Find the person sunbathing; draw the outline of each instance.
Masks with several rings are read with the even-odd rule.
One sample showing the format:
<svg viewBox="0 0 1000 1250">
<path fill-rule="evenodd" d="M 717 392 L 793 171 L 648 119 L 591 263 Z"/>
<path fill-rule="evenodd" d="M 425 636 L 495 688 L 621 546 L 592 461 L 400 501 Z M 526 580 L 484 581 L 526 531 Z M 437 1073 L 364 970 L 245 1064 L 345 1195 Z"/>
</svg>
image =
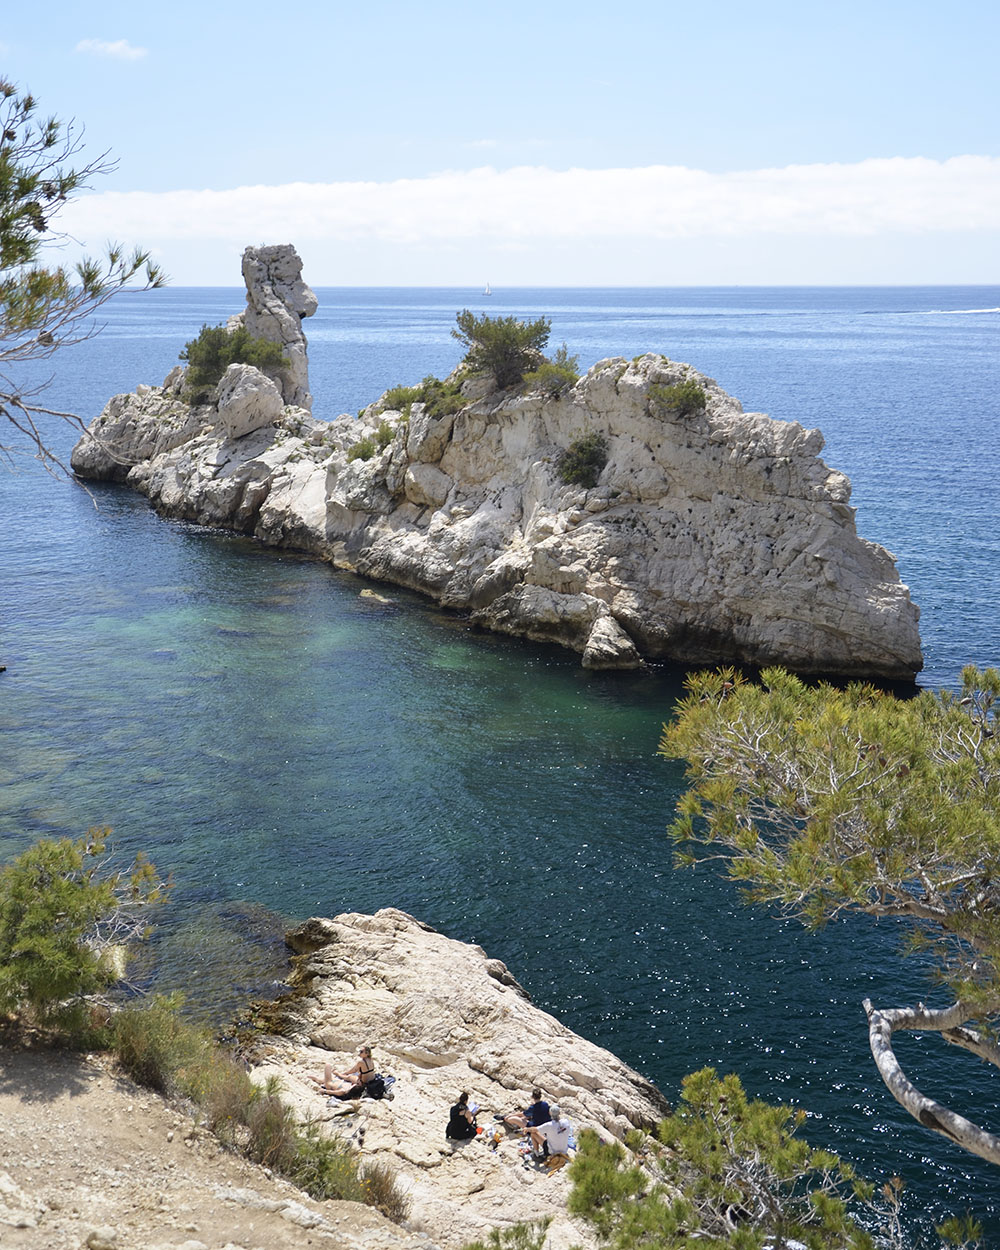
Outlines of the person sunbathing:
<svg viewBox="0 0 1000 1250">
<path fill-rule="evenodd" d="M 370 1046 L 365 1045 L 359 1049 L 357 1062 L 345 1072 L 334 1072 L 330 1064 L 325 1064 L 323 1080 L 309 1073 L 309 1078 L 317 1085 L 322 1093 L 344 1100 L 359 1098 L 363 1095 L 365 1086 L 376 1073 Z"/>
</svg>

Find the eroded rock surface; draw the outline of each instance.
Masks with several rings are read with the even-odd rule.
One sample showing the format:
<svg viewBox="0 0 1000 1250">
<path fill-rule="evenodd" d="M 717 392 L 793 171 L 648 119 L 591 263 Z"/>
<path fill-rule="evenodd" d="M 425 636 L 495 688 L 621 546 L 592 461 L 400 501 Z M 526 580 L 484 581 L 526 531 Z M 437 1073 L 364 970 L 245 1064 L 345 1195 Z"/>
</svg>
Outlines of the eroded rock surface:
<svg viewBox="0 0 1000 1250">
<path fill-rule="evenodd" d="M 289 365 L 281 374 L 282 397 L 286 403 L 309 410 L 312 404 L 308 380 L 307 342 L 301 326 L 302 319 L 315 314 L 317 298 L 301 277 L 302 261 L 291 244 L 245 248 L 242 260 L 242 271 L 247 290 L 247 303 L 244 311 L 230 319 L 230 327 L 242 321 L 252 336 L 281 344 Z"/>
<path fill-rule="evenodd" d="M 796 671 L 911 680 L 922 665 L 916 610 L 887 550 L 858 536 L 847 477 L 823 463 L 821 432 L 743 412 L 740 403 L 691 367 L 652 353 L 631 360 L 601 360 L 571 388 L 555 395 L 527 384 L 498 393 L 482 376 L 463 380 L 464 408 L 448 415 L 418 402 L 403 412 L 388 410 L 384 397 L 361 414 L 320 423 L 307 412 L 307 378 L 284 390 L 282 411 L 250 401 L 254 371 L 242 366 L 238 398 L 190 410 L 180 400 L 182 377 L 176 369 L 163 385 L 112 399 L 73 452 L 72 466 L 81 476 L 126 481 L 168 515 L 250 533 L 267 544 L 296 546 L 364 576 L 417 589 L 489 629 L 571 647 L 591 668 L 630 668 L 649 658 L 699 663 L 781 664 Z M 609 456 L 593 488 L 565 485 L 558 474 L 559 458 L 582 434 L 603 435 Z M 274 323 L 296 327 L 314 299 L 297 274 L 287 282 L 255 280 L 265 247 L 245 269 L 270 305 L 282 303 Z M 705 408 L 684 415 L 663 402 L 663 394 L 681 382 L 697 382 L 705 392 Z M 372 439 L 371 456 L 347 458 L 351 448 Z"/>
<path fill-rule="evenodd" d="M 494 1150 L 487 1139 L 496 1126 L 492 1114 L 525 1106 L 535 1085 L 567 1114 L 577 1131 L 590 1126 L 606 1138 L 623 1136 L 629 1128 L 655 1125 L 668 1106 L 660 1091 L 609 1052 L 574 1034 L 552 1016 L 533 1005 L 504 964 L 476 946 L 453 941 L 397 909 L 384 909 L 372 916 L 353 913 L 308 921 L 288 936 L 299 957 L 301 995 L 285 1006 L 281 1034 L 263 1040 L 254 1079 L 278 1076 L 284 1096 L 304 1116 L 319 1116 L 327 1129 L 364 1143 L 365 1152 L 388 1161 L 410 1193 L 413 1206 L 408 1226 L 447 1247 L 458 1247 L 496 1227 L 548 1215 L 555 1216 L 549 1247 L 589 1244 L 589 1234 L 566 1216 L 567 1177 L 524 1167 L 516 1134 L 505 1132 Z M 360 1045 L 371 1043 L 378 1071 L 397 1077 L 392 1101 L 363 1099 L 344 1117 L 344 1104 L 328 1105 L 309 1079 L 330 1062 L 336 1072 L 350 1066 Z M 444 1134 L 449 1108 L 464 1089 L 481 1108 L 479 1120 L 488 1133 L 467 1143 L 449 1143 Z"/>
</svg>

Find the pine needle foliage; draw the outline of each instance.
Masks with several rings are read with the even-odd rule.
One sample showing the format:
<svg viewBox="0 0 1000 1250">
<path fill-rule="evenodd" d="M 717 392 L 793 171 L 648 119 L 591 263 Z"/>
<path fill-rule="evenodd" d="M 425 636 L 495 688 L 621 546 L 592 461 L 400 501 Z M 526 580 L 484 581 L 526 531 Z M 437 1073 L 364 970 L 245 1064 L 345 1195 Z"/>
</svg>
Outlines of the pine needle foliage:
<svg viewBox="0 0 1000 1250">
<path fill-rule="evenodd" d="M 41 840 L 0 870 L 0 1010 L 46 1026 L 70 1027 L 79 1022 L 85 999 L 119 980 L 119 971 L 108 953 L 116 946 L 125 946 L 145 935 L 147 910 L 164 896 L 165 887 L 150 863 L 140 856 L 129 871 L 112 869 L 105 853 L 110 830 L 95 828 L 81 839 Z"/>
<path fill-rule="evenodd" d="M 456 315 L 456 327 L 451 334 L 467 348 L 463 362 L 474 372 L 486 371 L 492 374 L 497 388 L 502 390 L 520 383 L 528 370 L 540 363 L 540 357 L 549 337 L 552 322 L 543 317 L 527 323 L 510 316 L 503 317 L 477 316 L 467 308 Z"/>
<path fill-rule="evenodd" d="M 592 1130 L 581 1134 L 580 1151 L 571 1165 L 570 1212 L 585 1219 L 608 1250 L 635 1250 L 646 1247 L 674 1250 L 761 1250 L 801 1243 L 813 1250 L 871 1250 L 873 1243 L 851 1210 L 869 1210 L 877 1195 L 833 1154 L 812 1148 L 796 1135 L 805 1113 L 748 1098 L 736 1075 L 719 1076 L 708 1067 L 685 1078 L 678 1110 L 660 1124 L 657 1133 L 634 1152 L 620 1143 L 603 1143 Z"/>
<path fill-rule="evenodd" d="M 825 683 L 809 685 L 779 669 L 768 669 L 753 683 L 731 670 L 692 676 L 674 722 L 664 728 L 660 752 L 687 760 L 689 789 L 681 799 L 671 833 L 679 847 L 678 864 L 694 865 L 704 859 L 720 860 L 751 902 L 775 905 L 816 929 L 842 913 L 858 912 L 899 922 L 904 956 L 917 950 L 950 1003 L 881 1008 L 864 999 L 873 1058 L 892 1096 L 922 1124 L 969 1151 L 1000 1165 L 1000 1138 L 927 1098 L 908 1081 L 893 1053 L 891 1038 L 896 1029 L 928 1030 L 1000 1068 L 1000 719 L 1000 671 L 964 668 L 960 695 L 925 692 L 906 700 L 858 683 L 842 689 Z"/>
<path fill-rule="evenodd" d="M 842 689 L 826 684 L 810 685 L 778 669 L 765 670 L 756 684 L 730 671 L 692 676 L 675 721 L 663 731 L 660 753 L 687 759 L 689 787 L 670 833 L 683 849 L 681 863 L 719 852 L 750 901 L 777 904 L 815 929 L 843 910 L 899 918 L 936 965 L 941 978 L 961 1000 L 1000 1010 L 1000 745 L 996 712 L 1000 672 L 965 669 L 961 697 L 926 692 L 906 700 L 858 683 Z"/>
<path fill-rule="evenodd" d="M 484 1239 L 468 1243 L 462 1250 L 542 1250 L 544 1245 L 548 1228 L 552 1221 L 552 1216 L 537 1220 L 520 1222 L 507 1228 L 493 1228 Z"/>
<path fill-rule="evenodd" d="M 84 258 L 72 268 L 43 263 L 44 249 L 64 246 L 70 238 L 58 229 L 62 210 L 97 176 L 112 172 L 116 166 L 105 153 L 85 165 L 73 165 L 73 158 L 81 152 L 80 128 L 74 123 L 39 116 L 37 99 L 0 76 L 0 423 L 0 457 L 11 463 L 18 454 L 30 454 L 52 472 L 66 472 L 57 452 L 47 443 L 43 428 L 45 417 L 59 417 L 81 432 L 86 428 L 78 415 L 49 408 L 41 400 L 45 386 L 27 387 L 15 377 L 18 364 L 48 359 L 62 347 L 88 339 L 99 331 L 93 316 L 118 290 L 161 287 L 166 278 L 147 252 L 110 244 L 102 258 Z"/>
</svg>

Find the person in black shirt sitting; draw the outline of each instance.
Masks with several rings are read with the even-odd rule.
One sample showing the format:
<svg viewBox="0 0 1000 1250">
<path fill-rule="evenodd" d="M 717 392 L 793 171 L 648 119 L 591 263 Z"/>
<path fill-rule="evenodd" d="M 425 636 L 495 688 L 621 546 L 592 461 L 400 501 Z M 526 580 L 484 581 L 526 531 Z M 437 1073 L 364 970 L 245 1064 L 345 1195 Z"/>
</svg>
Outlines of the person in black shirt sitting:
<svg viewBox="0 0 1000 1250">
<path fill-rule="evenodd" d="M 477 1136 L 475 1117 L 478 1107 L 475 1103 L 470 1107 L 468 1103 L 468 1092 L 462 1092 L 456 1104 L 451 1107 L 448 1125 L 446 1129 L 446 1137 L 453 1140 L 465 1140 Z"/>
</svg>

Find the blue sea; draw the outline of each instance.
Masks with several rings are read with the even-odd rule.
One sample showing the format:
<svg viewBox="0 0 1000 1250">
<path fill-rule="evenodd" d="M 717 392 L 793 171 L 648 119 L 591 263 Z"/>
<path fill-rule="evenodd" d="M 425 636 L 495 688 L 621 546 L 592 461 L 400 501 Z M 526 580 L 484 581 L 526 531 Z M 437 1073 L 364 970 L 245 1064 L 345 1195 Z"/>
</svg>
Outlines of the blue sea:
<svg viewBox="0 0 1000 1250">
<path fill-rule="evenodd" d="M 894 927 L 844 920 L 818 934 L 743 903 L 711 870 L 675 871 L 664 832 L 684 782 L 680 766 L 656 754 L 685 673 L 668 665 L 639 674 L 585 674 L 571 654 L 472 631 L 464 620 L 396 588 L 389 606 L 358 597 L 364 583 L 317 562 L 236 536 L 162 520 L 126 489 L 57 481 L 29 462 L 0 472 L 4 548 L 0 639 L 0 835 L 8 857 L 35 839 L 110 825 L 123 858 L 145 849 L 175 886 L 141 973 L 148 985 L 185 987 L 192 1011 L 220 1022 L 281 974 L 281 933 L 288 920 L 394 905 L 506 962 L 540 1006 L 631 1063 L 674 1098 L 684 1073 L 708 1064 L 739 1073 L 752 1093 L 806 1108 L 808 1138 L 847 1157 L 871 1178 L 905 1177 L 907 1218 L 923 1227 L 946 1213 L 974 1211 L 1000 1245 L 1000 1187 L 994 1170 L 921 1129 L 892 1101 L 872 1066 L 861 999 L 887 1005 L 939 998 L 912 960 L 901 963 Z M 460 308 L 552 319 L 552 345 L 565 342 L 585 368 L 605 356 L 660 351 L 713 377 L 749 410 L 823 429 L 826 462 L 852 478 L 859 533 L 890 548 L 921 612 L 926 687 L 954 687 L 963 663 L 998 664 L 1000 413 L 1000 287 L 910 288 L 521 289 L 483 294 L 465 289 L 318 289 L 319 313 L 306 324 L 316 416 L 354 412 L 391 385 L 448 373 L 461 354 L 449 331 Z M 168 289 L 111 302 L 102 332 L 27 377 L 24 385 L 48 382 L 47 405 L 93 417 L 111 394 L 163 379 L 186 341 L 243 306 L 239 289 Z M 902 1062 L 926 1090 L 998 1125 L 996 1075 L 930 1037 L 901 1041 Z M 55 419 L 48 434 L 67 459 L 74 435 Z"/>
</svg>

